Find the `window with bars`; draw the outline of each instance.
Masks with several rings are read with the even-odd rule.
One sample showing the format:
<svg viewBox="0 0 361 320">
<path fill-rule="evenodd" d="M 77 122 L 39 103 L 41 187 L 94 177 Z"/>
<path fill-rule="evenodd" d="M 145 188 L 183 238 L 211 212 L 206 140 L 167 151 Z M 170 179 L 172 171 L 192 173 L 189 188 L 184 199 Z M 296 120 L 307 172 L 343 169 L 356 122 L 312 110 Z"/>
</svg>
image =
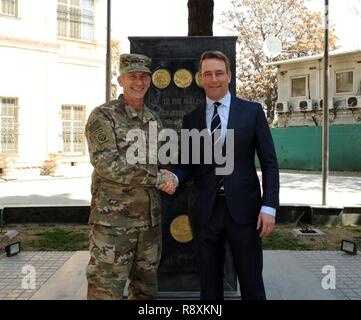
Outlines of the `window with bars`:
<svg viewBox="0 0 361 320">
<path fill-rule="evenodd" d="M 63 140 L 63 149 L 64 153 L 69 154 L 85 154 L 85 138 L 84 131 L 86 116 L 86 107 L 81 105 L 62 105 L 62 118 Z"/>
<path fill-rule="evenodd" d="M 0 130 L 1 134 L 0 147 L 0 153 L 18 153 L 18 99 L 10 97 L 0 97 Z"/>
<path fill-rule="evenodd" d="M 58 0 L 57 7 L 58 35 L 58 36 L 70 38 L 74 39 L 87 40 L 92 41 L 94 38 L 94 0 Z"/>
<path fill-rule="evenodd" d="M 294 97 L 303 97 L 307 95 L 307 81 L 306 77 L 299 77 L 291 79 L 291 96 Z"/>
<path fill-rule="evenodd" d="M 336 72 L 336 93 L 349 93 L 353 92 L 353 72 L 351 71 L 346 71 L 344 72 Z"/>
<path fill-rule="evenodd" d="M 17 15 L 17 0 L 0 0 L 0 14 L 16 17 Z"/>
</svg>

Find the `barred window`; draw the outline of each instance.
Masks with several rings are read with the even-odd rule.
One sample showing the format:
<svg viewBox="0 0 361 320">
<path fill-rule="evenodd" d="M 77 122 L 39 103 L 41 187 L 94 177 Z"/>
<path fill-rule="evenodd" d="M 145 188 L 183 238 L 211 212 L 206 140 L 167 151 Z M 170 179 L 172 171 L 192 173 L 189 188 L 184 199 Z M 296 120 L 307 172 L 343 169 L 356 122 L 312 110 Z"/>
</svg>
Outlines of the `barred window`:
<svg viewBox="0 0 361 320">
<path fill-rule="evenodd" d="M 307 87 L 306 77 L 299 77 L 291 79 L 291 96 L 294 97 L 303 97 L 307 95 L 306 93 Z"/>
<path fill-rule="evenodd" d="M 58 32 L 58 36 L 70 38 L 74 39 L 87 40 L 93 40 L 94 36 L 94 0 L 58 0 L 57 10 Z"/>
<path fill-rule="evenodd" d="M 353 72 L 351 71 L 347 71 L 343 72 L 336 72 L 336 93 L 350 93 L 354 91 L 353 88 Z"/>
<path fill-rule="evenodd" d="M 0 0 L 0 14 L 17 17 L 17 0 Z"/>
<path fill-rule="evenodd" d="M 64 153 L 69 154 L 85 154 L 85 140 L 84 131 L 86 116 L 86 107 L 81 105 L 62 105 L 62 118 L 63 140 L 63 149 Z"/>
<path fill-rule="evenodd" d="M 0 153 L 18 153 L 18 99 L 9 97 L 0 97 L 0 130 L 1 134 L 0 147 Z"/>
</svg>

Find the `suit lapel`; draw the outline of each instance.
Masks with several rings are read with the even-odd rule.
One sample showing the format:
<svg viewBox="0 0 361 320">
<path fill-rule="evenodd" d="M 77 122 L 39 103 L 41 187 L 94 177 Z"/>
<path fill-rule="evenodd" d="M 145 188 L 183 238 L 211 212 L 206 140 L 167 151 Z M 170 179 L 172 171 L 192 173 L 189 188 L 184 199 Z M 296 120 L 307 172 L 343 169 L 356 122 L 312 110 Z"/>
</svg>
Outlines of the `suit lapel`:
<svg viewBox="0 0 361 320">
<path fill-rule="evenodd" d="M 199 121 L 198 128 L 200 131 L 206 128 L 207 128 L 206 121 L 206 104 L 204 104 L 199 106 L 199 113 L 198 111 L 199 117 Z"/>
<path fill-rule="evenodd" d="M 241 103 L 242 102 L 237 101 L 235 97 L 232 96 L 231 101 L 229 116 L 228 120 L 227 129 L 233 129 L 237 128 L 240 123 L 242 119 L 243 107 Z"/>
<path fill-rule="evenodd" d="M 243 107 L 241 102 L 234 97 L 232 95 L 231 99 L 230 110 L 228 120 L 227 129 L 234 129 L 238 127 L 242 120 Z M 226 153 L 226 139 L 225 142 L 222 147 L 222 153 L 225 157 Z"/>
</svg>

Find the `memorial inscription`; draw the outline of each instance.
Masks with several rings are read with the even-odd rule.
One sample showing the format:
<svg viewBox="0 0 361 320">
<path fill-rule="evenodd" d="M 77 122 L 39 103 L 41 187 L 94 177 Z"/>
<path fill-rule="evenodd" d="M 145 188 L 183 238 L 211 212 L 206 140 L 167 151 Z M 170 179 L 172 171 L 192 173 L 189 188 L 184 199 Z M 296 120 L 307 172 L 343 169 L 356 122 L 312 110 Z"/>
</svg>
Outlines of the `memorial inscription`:
<svg viewBox="0 0 361 320">
<path fill-rule="evenodd" d="M 130 37 L 131 52 L 144 54 L 152 58 L 152 81 L 146 97 L 146 104 L 158 114 L 163 123 L 163 127 L 176 130 L 180 136 L 183 116 L 192 111 L 197 107 L 205 104 L 205 95 L 200 82 L 200 76 L 198 70 L 199 58 L 204 51 L 211 50 L 221 50 L 230 58 L 232 70 L 232 80 L 230 86 L 231 93 L 235 93 L 235 51 L 237 37 Z M 159 269 L 159 286 L 160 296 L 188 296 L 199 294 L 199 279 L 197 261 L 193 248 L 193 238 L 187 213 L 192 186 L 191 182 L 181 186 L 172 197 L 162 193 L 162 229 L 163 234 L 162 257 Z M 237 282 L 229 249 L 227 250 L 224 286 L 226 295 L 237 295 Z M 172 169 L 171 165 L 168 169 Z"/>
</svg>

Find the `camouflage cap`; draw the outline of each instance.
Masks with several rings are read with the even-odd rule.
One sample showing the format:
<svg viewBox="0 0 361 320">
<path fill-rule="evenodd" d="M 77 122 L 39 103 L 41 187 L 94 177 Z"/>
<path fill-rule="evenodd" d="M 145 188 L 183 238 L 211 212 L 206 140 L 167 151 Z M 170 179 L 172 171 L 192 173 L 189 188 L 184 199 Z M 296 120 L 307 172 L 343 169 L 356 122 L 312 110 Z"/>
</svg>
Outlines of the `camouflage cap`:
<svg viewBox="0 0 361 320">
<path fill-rule="evenodd" d="M 137 54 L 121 54 L 120 59 L 119 70 L 121 74 L 132 72 L 138 72 L 136 71 L 151 73 L 150 68 L 151 63 L 151 59 L 148 57 L 143 55 Z"/>
</svg>

